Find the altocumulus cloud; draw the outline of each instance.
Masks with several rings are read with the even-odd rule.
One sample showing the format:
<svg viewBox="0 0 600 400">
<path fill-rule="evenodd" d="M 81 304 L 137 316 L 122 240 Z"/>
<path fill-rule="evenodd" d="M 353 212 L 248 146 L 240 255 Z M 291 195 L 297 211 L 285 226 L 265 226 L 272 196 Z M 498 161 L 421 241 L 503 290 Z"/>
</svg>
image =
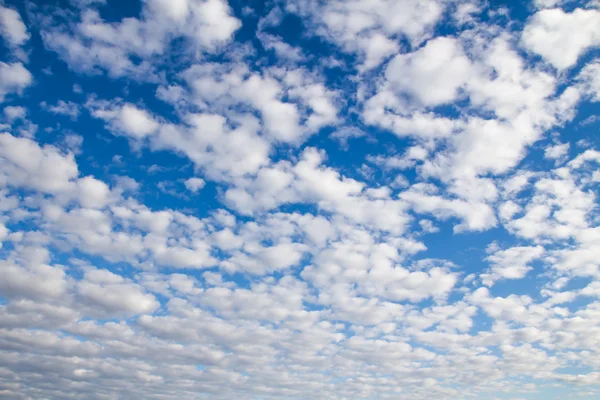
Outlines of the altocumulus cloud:
<svg viewBox="0 0 600 400">
<path fill-rule="evenodd" d="M 600 5 L 598 1 L 533 0 L 524 2 L 472 0 L 283 0 L 245 2 L 237 0 L 94 0 L 36 1 L 0 0 L 0 355 L 0 397 L 4 399 L 529 399 L 600 398 L 600 214 L 597 200 L 600 169 L 598 106 L 600 99 Z"/>
</svg>

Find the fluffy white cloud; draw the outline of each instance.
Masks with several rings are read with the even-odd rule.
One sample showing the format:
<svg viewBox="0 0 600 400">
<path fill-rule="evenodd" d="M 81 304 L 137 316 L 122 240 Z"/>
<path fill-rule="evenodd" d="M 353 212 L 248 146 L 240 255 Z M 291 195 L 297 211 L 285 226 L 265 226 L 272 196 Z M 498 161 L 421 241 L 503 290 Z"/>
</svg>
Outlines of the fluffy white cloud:
<svg viewBox="0 0 600 400">
<path fill-rule="evenodd" d="M 11 46 L 19 46 L 23 44 L 28 40 L 30 36 L 25 25 L 22 20 L 20 15 L 16 10 L 0 5 L 0 29 L 3 37 Z"/>
<path fill-rule="evenodd" d="M 399 48 L 398 44 L 380 33 L 374 33 L 373 35 L 360 39 L 359 46 L 365 53 L 365 60 L 362 68 L 366 70 L 376 67 L 386 58 L 398 52 Z"/>
<path fill-rule="evenodd" d="M 115 109 L 98 109 L 91 111 L 96 118 L 101 118 L 109 122 L 115 130 L 136 139 L 141 139 L 157 131 L 159 124 L 147 111 L 138 108 L 134 105 L 130 104 L 124 104 L 123 106 Z"/>
<path fill-rule="evenodd" d="M 126 280 L 122 277 L 106 270 L 91 269 L 85 272 L 84 278 L 77 285 L 76 291 L 78 300 L 89 308 L 89 314 L 93 316 L 105 317 L 112 316 L 132 315 L 152 312 L 159 307 L 159 303 L 152 294 L 145 293 L 142 288 Z"/>
<path fill-rule="evenodd" d="M 193 177 L 188 179 L 184 182 L 186 188 L 190 191 L 194 193 L 196 193 L 205 186 L 205 182 L 202 178 Z"/>
<path fill-rule="evenodd" d="M 361 68 L 368 69 L 375 67 L 386 57 L 397 51 L 398 45 L 395 36 L 404 35 L 410 42 L 417 44 L 429 35 L 442 15 L 444 8 L 443 2 L 432 0 L 423 1 L 408 0 L 401 3 L 387 0 L 368 1 L 362 0 L 341 1 L 337 0 L 324 3 L 312 0 L 304 2 L 292 2 L 287 5 L 287 9 L 309 17 L 316 26 L 316 32 L 328 39 L 333 41 L 348 51 L 360 54 L 364 60 Z"/>
<path fill-rule="evenodd" d="M 392 89 L 414 97 L 425 106 L 433 106 L 446 103 L 455 100 L 459 93 L 459 89 L 466 83 L 472 74 L 470 61 L 465 55 L 459 42 L 453 38 L 440 37 L 428 41 L 424 47 L 412 53 L 397 55 L 387 66 L 385 75 Z"/>
<path fill-rule="evenodd" d="M 18 265 L 20 260 L 3 260 L 1 266 L 4 278 L 0 284 L 0 292 L 5 296 L 9 298 L 42 299 L 49 299 L 56 298 L 67 295 L 68 286 L 69 286 L 68 278 L 63 268 L 59 266 L 52 266 L 47 264 L 48 260 L 48 254 L 45 249 L 35 248 L 27 248 L 22 250 L 29 253 L 20 263 L 24 265 Z"/>
<path fill-rule="evenodd" d="M 131 105 L 125 105 L 120 111 L 118 119 L 119 124 L 125 132 L 136 138 L 140 138 L 151 133 L 157 129 L 158 125 L 146 112 Z"/>
<path fill-rule="evenodd" d="M 96 10 L 89 8 L 82 12 L 81 21 L 68 27 L 58 27 L 49 24 L 41 33 L 47 47 L 55 51 L 74 69 L 86 72 L 95 72 L 99 68 L 107 70 L 111 76 L 135 75 L 136 79 L 146 80 L 155 78 L 149 59 L 163 56 L 173 41 L 182 38 L 191 43 L 191 51 L 210 52 L 229 41 L 234 33 L 240 26 L 240 21 L 231 15 L 231 10 L 224 0 L 181 0 L 173 4 L 162 0 L 154 0 L 144 3 L 140 18 L 126 18 L 121 21 L 112 23 L 104 22 Z"/>
<path fill-rule="evenodd" d="M 80 192 L 80 197 L 79 201 L 82 206 L 86 208 L 101 208 L 107 205 L 111 194 L 107 184 L 90 176 L 88 176 L 78 180 L 77 184 Z"/>
<path fill-rule="evenodd" d="M 152 136 L 152 147 L 163 149 L 169 149 L 187 157 L 199 167 L 204 169 L 207 175 L 214 179 L 227 180 L 232 176 L 237 177 L 256 172 L 261 166 L 268 163 L 269 143 L 257 134 L 258 124 L 256 120 L 250 117 L 238 121 L 239 125 L 232 127 L 223 116 L 212 114 L 192 114 L 187 116 L 188 126 L 163 125 L 156 136 Z"/>
<path fill-rule="evenodd" d="M 583 68 L 578 77 L 582 85 L 584 93 L 591 97 L 592 101 L 599 102 L 600 100 L 600 62 L 595 62 L 588 64 Z"/>
<path fill-rule="evenodd" d="M 524 30 L 521 39 L 524 46 L 531 51 L 537 53 L 559 70 L 565 69 L 575 65 L 582 54 L 590 48 L 600 46 L 600 11 L 592 9 L 587 10 L 579 8 L 570 13 L 566 12 L 558 8 L 538 11 L 530 20 Z"/>
<path fill-rule="evenodd" d="M 456 225 L 454 229 L 458 232 L 466 230 L 476 230 L 474 231 L 486 230 L 497 225 L 497 221 L 493 209 L 487 204 L 483 202 L 470 202 L 459 199 L 453 199 L 445 198 L 435 193 L 435 187 L 427 186 L 422 184 L 412 185 L 410 189 L 400 194 L 400 198 L 408 202 L 415 211 L 421 213 L 429 213 L 441 219 L 446 219 L 450 217 L 457 217 L 463 220 L 460 224 Z"/>
<path fill-rule="evenodd" d="M 18 119 L 22 119 L 26 116 L 27 112 L 27 111 L 24 107 L 18 106 L 6 106 L 3 111 L 5 116 L 11 122 L 14 120 Z"/>
<path fill-rule="evenodd" d="M 229 65 L 225 68 L 216 64 L 194 65 L 182 74 L 193 94 L 190 101 L 208 112 L 219 112 L 231 114 L 231 107 L 246 106 L 252 107 L 260 113 L 265 133 L 273 141 L 297 144 L 323 127 L 337 122 L 337 109 L 335 105 L 335 93 L 329 90 L 306 71 L 302 69 L 288 70 L 274 69 L 265 71 L 263 75 L 250 72 L 246 66 L 235 64 Z"/>
<path fill-rule="evenodd" d="M 547 147 L 544 152 L 544 157 L 550 159 L 560 159 L 564 157 L 568 152 L 570 147 L 570 143 L 566 143 L 562 144 L 557 144 L 553 146 Z"/>
<path fill-rule="evenodd" d="M 495 252 L 486 258 L 492 265 L 490 273 L 481 275 L 482 281 L 485 285 L 491 286 L 495 280 L 502 279 L 522 279 L 533 268 L 528 265 L 535 260 L 540 258 L 544 253 L 544 248 L 541 246 L 529 247 L 515 247 Z"/>
<path fill-rule="evenodd" d="M 74 184 L 72 180 L 78 176 L 78 168 L 72 154 L 62 155 L 58 149 L 52 146 L 41 147 L 35 142 L 26 138 L 18 138 L 4 132 L 0 137 L 0 159 L 3 166 L 2 177 L 5 185 L 24 187 L 42 192 L 56 194 L 71 190 Z"/>
<path fill-rule="evenodd" d="M 31 85 L 33 81 L 33 77 L 29 71 L 25 68 L 23 64 L 19 62 L 15 63 L 8 63 L 0 62 L 0 102 L 4 101 L 7 95 L 12 94 L 21 94 L 25 88 Z"/>
<path fill-rule="evenodd" d="M 276 208 L 286 204 L 317 204 L 324 210 L 334 213 L 355 223 L 362 224 L 380 230 L 398 233 L 403 232 L 410 219 L 406 211 L 406 203 L 392 199 L 388 188 L 382 188 L 378 191 L 373 188 L 367 188 L 365 183 L 342 176 L 336 170 L 323 166 L 324 153 L 312 148 L 306 148 L 302 154 L 302 158 L 294 165 L 284 162 L 260 170 L 252 182 L 227 190 L 225 197 L 228 204 L 244 214 L 252 214 Z"/>
</svg>

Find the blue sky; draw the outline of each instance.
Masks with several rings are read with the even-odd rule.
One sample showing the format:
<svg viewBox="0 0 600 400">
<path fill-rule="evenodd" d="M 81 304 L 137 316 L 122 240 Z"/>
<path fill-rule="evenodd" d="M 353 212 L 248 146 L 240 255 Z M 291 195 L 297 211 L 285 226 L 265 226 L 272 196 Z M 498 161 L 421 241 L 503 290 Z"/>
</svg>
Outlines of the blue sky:
<svg viewBox="0 0 600 400">
<path fill-rule="evenodd" d="M 118 1 L 112 0 L 0 1 L 0 397 L 12 399 L 408 399 L 597 399 L 600 395 L 600 215 L 598 211 L 600 66 L 600 5 L 599 1 L 535 0 L 524 2 L 469 0 L 296 0 L 282 1 L 172 0 Z"/>
</svg>

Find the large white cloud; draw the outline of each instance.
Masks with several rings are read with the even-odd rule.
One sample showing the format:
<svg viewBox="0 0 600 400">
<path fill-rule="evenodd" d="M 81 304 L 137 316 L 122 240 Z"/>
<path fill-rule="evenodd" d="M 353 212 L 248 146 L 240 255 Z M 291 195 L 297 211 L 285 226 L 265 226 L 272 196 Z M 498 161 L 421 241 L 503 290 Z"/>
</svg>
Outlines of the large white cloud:
<svg viewBox="0 0 600 400">
<path fill-rule="evenodd" d="M 135 314 L 150 313 L 159 307 L 159 304 L 153 295 L 144 292 L 142 288 L 127 281 L 122 277 L 105 270 L 96 270 L 92 269 L 85 272 L 84 279 L 76 284 L 77 300 L 89 308 L 89 315 L 102 317 Z"/>
<path fill-rule="evenodd" d="M 472 77 L 471 63 L 464 53 L 459 42 L 454 39 L 442 37 L 429 40 L 424 47 L 412 53 L 406 54 L 400 54 L 393 58 L 387 66 L 386 77 L 390 84 L 392 89 L 409 94 L 414 97 L 425 106 L 433 106 L 450 102 L 456 99 L 459 94 L 459 89 Z"/>
<path fill-rule="evenodd" d="M 39 147 L 37 143 L 27 138 L 18 138 L 4 132 L 0 137 L 0 155 L 3 168 L 3 176 L 6 184 L 22 186 L 42 192 L 51 193 L 58 193 L 71 190 L 73 186 L 73 179 L 78 176 L 78 168 L 72 154 L 64 155 L 56 148 L 51 146 Z"/>
<path fill-rule="evenodd" d="M 16 10 L 0 5 L 0 25 L 2 36 L 13 46 L 19 46 L 23 44 L 28 40 L 30 36 L 24 23 L 20 15 Z"/>
<path fill-rule="evenodd" d="M 600 11 L 593 9 L 575 9 L 572 13 L 567 13 L 560 9 L 541 10 L 533 16 L 525 28 L 521 39 L 524 46 L 528 49 L 540 55 L 555 67 L 560 70 L 568 68 L 576 64 L 580 56 L 588 49 L 600 46 Z"/>
</svg>

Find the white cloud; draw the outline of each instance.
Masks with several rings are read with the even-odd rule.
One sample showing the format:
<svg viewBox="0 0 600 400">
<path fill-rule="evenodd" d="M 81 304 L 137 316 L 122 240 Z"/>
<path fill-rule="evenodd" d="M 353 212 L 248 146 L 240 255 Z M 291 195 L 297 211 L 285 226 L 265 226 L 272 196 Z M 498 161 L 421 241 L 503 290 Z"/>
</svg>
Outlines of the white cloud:
<svg viewBox="0 0 600 400">
<path fill-rule="evenodd" d="M 529 127 L 525 126 L 518 129 L 507 123 L 494 119 L 489 120 L 473 118 L 461 133 L 453 138 L 453 146 L 455 151 L 448 154 L 438 153 L 431 163 L 426 163 L 425 169 L 428 173 L 438 176 L 447 175 L 449 169 L 455 178 L 475 176 L 480 174 L 491 173 L 496 174 L 506 172 L 523 158 L 526 146 L 538 139 L 539 132 Z"/>
<path fill-rule="evenodd" d="M 570 145 L 569 143 L 565 143 L 563 144 L 558 144 L 551 146 L 547 147 L 544 151 L 544 157 L 548 159 L 556 159 L 554 160 L 560 159 L 567 155 L 568 151 L 569 151 Z"/>
<path fill-rule="evenodd" d="M 275 271 L 285 270 L 298 264 L 302 258 L 305 249 L 303 245 L 294 243 L 280 243 L 276 245 L 267 247 L 248 245 L 244 246 L 245 253 L 236 253 L 228 260 L 222 263 L 223 269 L 228 272 L 232 272 L 240 270 L 248 272 L 252 274 L 261 275 Z"/>
<path fill-rule="evenodd" d="M 397 135 L 401 137 L 408 137 L 412 136 L 425 139 L 443 138 L 451 135 L 454 131 L 458 130 L 463 123 L 459 121 L 444 117 L 437 116 L 433 113 L 428 113 L 416 112 L 409 116 L 403 115 L 405 107 L 391 91 L 382 91 L 370 98 L 366 103 L 364 118 L 368 124 L 376 125 L 389 130 Z M 399 113 L 389 112 L 393 110 Z"/>
<path fill-rule="evenodd" d="M 111 123 L 114 129 L 135 139 L 141 139 L 157 131 L 160 125 L 147 111 L 138 108 L 134 105 L 130 104 L 124 104 L 123 106 L 112 109 L 93 109 L 92 113 L 95 117 L 103 119 Z"/>
<path fill-rule="evenodd" d="M 88 176 L 78 180 L 77 182 L 80 193 L 80 203 L 83 207 L 90 208 L 101 208 L 107 205 L 110 197 L 110 189 L 105 183 L 90 176 Z"/>
<path fill-rule="evenodd" d="M 208 246 L 204 243 L 200 242 L 192 244 L 193 248 L 190 248 L 178 246 L 168 246 L 164 243 L 160 243 L 150 244 L 150 248 L 159 264 L 178 268 L 190 268 L 194 269 L 211 267 L 215 264 L 216 260 L 210 256 Z"/>
<path fill-rule="evenodd" d="M 302 158 L 293 166 L 284 161 L 271 167 L 261 168 L 255 179 L 247 184 L 228 189 L 225 193 L 225 199 L 228 205 L 245 214 L 253 214 L 273 209 L 285 204 L 318 204 L 321 209 L 333 212 L 355 223 L 364 224 L 379 230 L 394 232 L 403 232 L 410 219 L 406 212 L 406 203 L 389 198 L 389 191 L 385 189 L 380 193 L 369 190 L 363 182 L 341 176 L 337 170 L 322 166 L 325 154 L 313 148 L 306 148 L 302 154 Z"/>
<path fill-rule="evenodd" d="M 382 60 L 398 52 L 399 51 L 399 47 L 397 43 L 383 35 L 379 33 L 375 33 L 368 37 L 360 38 L 359 45 L 365 54 L 365 61 L 361 68 L 367 70 L 374 68 L 381 64 Z"/>
<path fill-rule="evenodd" d="M 578 155 L 568 163 L 569 168 L 578 169 L 585 165 L 586 163 L 594 161 L 595 162 L 600 162 L 600 151 L 599 151 L 593 149 L 589 149 L 584 152 Z"/>
<path fill-rule="evenodd" d="M 555 8 L 556 6 L 560 6 L 561 4 L 565 2 L 565 0 L 534 0 L 534 2 L 535 6 L 541 9 L 546 8 Z"/>
<path fill-rule="evenodd" d="M 0 288 L 4 296 L 11 298 L 40 299 L 45 300 L 54 298 L 58 298 L 67 294 L 69 284 L 67 275 L 62 267 L 47 265 L 47 259 L 48 255 L 46 249 L 35 248 L 23 249 L 30 252 L 27 259 L 22 262 L 25 265 L 19 265 L 15 261 L 10 259 L 2 261 L 2 268 L 4 277 L 0 283 Z"/>
<path fill-rule="evenodd" d="M 75 70 L 86 72 L 95 72 L 99 68 L 107 70 L 110 75 L 116 77 L 128 75 L 140 80 L 154 80 L 152 63 L 167 51 L 172 41 L 183 37 L 191 46 L 191 51 L 210 52 L 227 43 L 241 24 L 239 20 L 231 15 L 231 10 L 224 0 L 179 0 L 174 4 L 161 0 L 145 2 L 139 18 L 126 18 L 119 22 L 111 23 L 104 22 L 97 11 L 87 7 L 82 12 L 81 21 L 68 27 L 46 26 L 41 35 L 47 47 L 55 51 Z"/>
<path fill-rule="evenodd" d="M 12 94 L 21 94 L 26 87 L 30 86 L 34 78 L 21 62 L 8 64 L 0 61 L 0 102 L 4 101 L 7 95 Z"/>
<path fill-rule="evenodd" d="M 119 124 L 125 132 L 136 138 L 141 138 L 153 132 L 158 128 L 158 124 L 144 111 L 139 109 L 134 106 L 127 104 L 121 110 L 119 116 Z"/>
<path fill-rule="evenodd" d="M 153 140 L 153 147 L 169 149 L 186 156 L 199 167 L 204 169 L 207 175 L 214 179 L 226 179 L 230 176 L 242 176 L 256 171 L 268 162 L 269 145 L 264 139 L 257 135 L 257 120 L 250 118 L 242 119 L 237 127 L 232 128 L 222 116 L 211 114 L 194 114 L 187 117 L 188 126 L 163 125 L 157 135 Z"/>
<path fill-rule="evenodd" d="M 3 112 L 7 119 L 11 122 L 15 120 L 22 119 L 24 119 L 27 113 L 27 111 L 24 107 L 18 106 L 5 106 Z"/>
<path fill-rule="evenodd" d="M 305 60 L 306 58 L 301 49 L 292 46 L 285 42 L 279 37 L 270 34 L 260 33 L 258 36 L 264 48 L 269 50 L 273 50 L 277 55 L 281 61 L 294 62 L 300 62 Z"/>
<path fill-rule="evenodd" d="M 184 183 L 187 189 L 192 192 L 196 193 L 205 186 L 205 182 L 202 178 L 193 177 L 188 179 L 184 182 Z"/>
<path fill-rule="evenodd" d="M 221 180 L 256 172 L 262 166 L 268 164 L 268 154 L 272 144 L 279 142 L 297 144 L 327 125 L 337 123 L 337 110 L 333 103 L 334 94 L 326 89 L 323 84 L 314 82 L 305 70 L 277 71 L 277 79 L 248 73 L 245 68 L 229 70 L 218 68 L 216 64 L 195 65 L 182 74 L 195 94 L 189 100 L 197 107 L 206 108 L 206 112 L 182 115 L 182 124 L 161 124 L 148 112 L 130 104 L 115 106 L 105 101 L 93 101 L 89 103 L 93 116 L 108 121 L 113 131 L 124 133 L 136 139 L 150 137 L 151 147 L 170 149 L 185 155 L 199 167 L 204 168 L 211 178 Z M 262 114 L 260 122 L 253 114 L 241 114 L 230 110 L 241 105 L 254 108 Z M 284 102 L 280 100 L 284 95 L 284 87 L 286 97 L 298 102 Z"/>
<path fill-rule="evenodd" d="M 19 46 L 23 44 L 28 40 L 30 36 L 25 25 L 22 20 L 20 15 L 16 10 L 0 5 L 0 30 L 3 37 L 7 41 L 13 46 Z"/>
<path fill-rule="evenodd" d="M 540 136 L 540 127 L 546 129 L 550 126 L 573 118 L 573 109 L 579 100 L 579 91 L 571 87 L 559 95 L 555 93 L 557 80 L 550 75 L 528 67 L 517 52 L 512 48 L 506 37 L 500 36 L 482 45 L 465 39 L 440 38 L 432 39 L 423 47 L 415 52 L 396 56 L 387 66 L 385 79 L 379 85 L 375 94 L 366 101 L 363 116 L 365 122 L 390 130 L 400 136 L 407 136 L 422 140 L 447 140 L 453 133 L 472 130 L 475 124 L 482 123 L 481 111 L 490 112 L 499 119 L 490 119 L 484 123 L 492 125 L 515 126 L 515 140 L 505 141 L 505 146 L 514 146 L 514 162 L 519 160 L 523 147 L 529 145 Z M 446 114 L 424 113 L 418 108 L 424 105 L 438 105 L 460 99 L 470 101 L 472 107 L 483 108 L 477 112 L 468 107 L 462 108 L 462 118 L 451 119 Z M 500 151 L 481 159 L 499 161 Z M 462 51 L 463 43 L 471 46 L 469 57 Z M 427 68 L 410 68 L 413 62 L 426 64 Z M 516 140 L 516 131 L 525 132 L 521 140 Z M 451 141 L 461 140 L 461 135 L 456 135 Z M 402 68 L 394 68 L 397 60 Z M 440 46 L 443 51 L 431 51 Z M 440 64 L 440 57 L 448 58 Z"/>
<path fill-rule="evenodd" d="M 50 112 L 56 114 L 68 116 L 73 120 L 77 120 L 80 112 L 79 107 L 76 103 L 70 101 L 66 102 L 62 100 L 59 100 L 56 105 L 47 105 L 45 102 L 41 105 Z"/>
<path fill-rule="evenodd" d="M 78 71 L 97 74 L 105 68 L 111 77 L 120 77 L 128 75 L 140 79 L 143 77 L 147 79 L 153 79 L 152 69 L 149 63 L 143 61 L 137 64 L 130 60 L 125 49 L 114 48 L 100 41 L 93 41 L 89 44 L 82 39 L 75 38 L 65 33 L 49 31 L 43 31 L 41 34 L 46 46 L 60 54 L 63 59 L 74 69 Z"/>
<path fill-rule="evenodd" d="M 251 107 L 260 113 L 265 133 L 271 141 L 298 144 L 325 126 L 334 124 L 337 120 L 337 109 L 335 105 L 335 94 L 314 78 L 306 71 L 302 69 L 285 70 L 281 69 L 265 70 L 264 74 L 251 73 L 247 67 L 239 65 L 228 65 L 224 68 L 216 64 L 194 65 L 181 74 L 195 95 L 189 100 L 212 114 L 216 112 L 231 115 L 231 108 L 242 105 Z M 283 97 L 289 97 L 286 102 Z"/>
<path fill-rule="evenodd" d="M 415 1 L 408 1 L 402 4 L 389 1 L 368 2 L 360 0 L 356 0 L 349 3 L 337 1 L 328 3 L 324 10 L 317 9 L 317 13 L 321 11 L 323 20 L 331 31 L 343 34 L 355 34 L 367 29 L 379 26 L 389 33 L 403 33 L 413 40 L 417 40 L 436 23 L 442 12 L 442 5 L 434 1 L 419 2 Z"/>
<path fill-rule="evenodd" d="M 416 98 L 416 100 L 426 106 L 434 106 L 450 102 L 456 99 L 459 94 L 459 90 L 468 80 L 472 72 L 470 61 L 465 55 L 458 40 L 450 38 L 440 37 L 428 41 L 425 46 L 415 52 L 406 54 L 399 54 L 387 65 L 386 76 L 392 90 L 407 94 Z"/>
<path fill-rule="evenodd" d="M 82 136 L 75 134 L 69 134 L 64 137 L 64 143 L 67 149 L 73 153 L 74 154 L 81 154 L 82 150 L 82 145 L 84 140 Z"/>
<path fill-rule="evenodd" d="M 578 76 L 578 80 L 581 81 L 583 92 L 592 98 L 590 99 L 595 102 L 600 102 L 600 62 L 591 62 L 584 67 Z"/>
<path fill-rule="evenodd" d="M 40 191 L 44 193 L 60 194 L 72 190 L 74 184 L 73 180 L 78 174 L 78 168 L 72 154 L 62 155 L 57 148 L 51 146 L 39 147 L 37 143 L 27 138 L 18 138 L 4 132 L 0 137 L 0 157 L 3 167 L 2 177 L 8 185 L 19 186 Z"/>
<path fill-rule="evenodd" d="M 538 11 L 530 20 L 524 30 L 521 39 L 524 46 L 531 51 L 541 56 L 559 70 L 566 69 L 576 64 L 580 56 L 589 49 L 600 45 L 600 11 L 592 9 L 588 10 L 578 8 L 568 14 L 560 8 Z"/>
<path fill-rule="evenodd" d="M 84 278 L 77 285 L 77 299 L 89 308 L 90 315 L 104 317 L 125 316 L 152 312 L 158 308 L 159 304 L 153 295 L 144 292 L 142 288 L 107 270 L 90 269 L 85 272 Z"/>
<path fill-rule="evenodd" d="M 487 204 L 482 202 L 469 202 L 459 199 L 455 199 L 445 198 L 432 192 L 433 187 L 421 184 L 417 184 L 412 186 L 409 190 L 403 192 L 398 196 L 403 200 L 408 202 L 415 211 L 421 213 L 429 213 L 443 220 L 453 217 L 457 217 L 464 221 L 457 225 L 453 228 L 457 232 L 468 230 L 481 231 L 496 226 L 497 222 L 493 209 Z"/>
<path fill-rule="evenodd" d="M 492 265 L 490 272 L 481 275 L 483 284 L 490 286 L 496 281 L 500 279 L 521 279 L 525 277 L 528 272 L 533 269 L 528 264 L 535 260 L 540 258 L 544 253 L 544 248 L 541 246 L 529 247 L 513 247 L 508 249 L 497 251 L 486 258 Z"/>
<path fill-rule="evenodd" d="M 337 44 L 347 51 L 360 54 L 364 60 L 361 67 L 364 70 L 376 67 L 385 58 L 393 54 L 399 48 L 395 36 L 404 35 L 413 44 L 418 44 L 429 35 L 442 15 L 444 7 L 443 3 L 433 0 L 422 1 L 410 0 L 401 2 L 382 0 L 371 1 L 359 0 L 343 1 L 336 0 L 322 3 L 316 1 L 296 2 L 288 3 L 287 9 L 309 17 L 316 26 L 316 32 Z"/>
</svg>

